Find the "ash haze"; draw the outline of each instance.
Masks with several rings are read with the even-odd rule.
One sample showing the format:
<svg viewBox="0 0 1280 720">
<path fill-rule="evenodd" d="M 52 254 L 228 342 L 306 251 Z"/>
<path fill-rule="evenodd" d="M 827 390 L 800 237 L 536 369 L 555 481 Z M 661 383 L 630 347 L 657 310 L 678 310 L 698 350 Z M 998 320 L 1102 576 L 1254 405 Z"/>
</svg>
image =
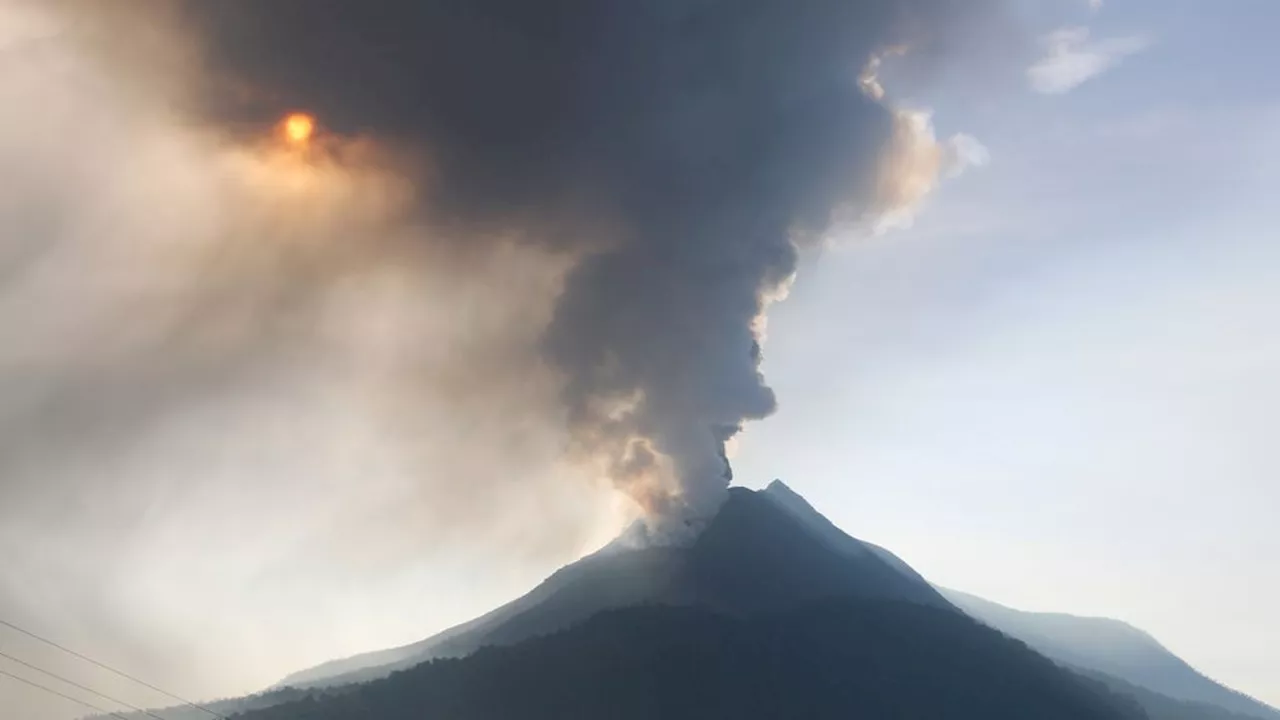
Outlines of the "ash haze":
<svg viewBox="0 0 1280 720">
<path fill-rule="evenodd" d="M 1277 266 L 1260 197 L 1276 178 L 1275 89 L 1257 15 L 1276 17 L 1261 1 L 1213 10 L 1187 2 L 1033 3 L 938 0 L 340 2 L 336 0 L 0 0 L 0 329 L 0 614 L 192 698 L 248 693 L 323 660 L 414 640 L 505 601 L 641 515 L 661 542 L 715 511 L 732 475 L 751 485 L 780 474 L 854 532 L 895 548 L 940 582 L 1029 607 L 1114 614 L 1149 629 L 1214 677 L 1277 703 L 1276 623 L 1275 532 L 1264 527 L 1276 463 L 1258 448 L 1277 392 L 1263 361 L 1215 364 L 1213 358 L 1263 358 L 1276 339 L 1264 317 Z M 77 708 L 0 679 L 0 705 L 35 720 L 73 717 Z M 310 139 L 282 144 L 276 124 L 299 110 L 317 119 Z M 1023 420 L 1074 395 L 1079 427 Z M 144 705 L 157 699 L 87 671 L 98 687 Z M 1128 416 L 1080 398 L 1128 389 Z M 66 660 L 0 635 L 37 662 L 66 670 Z M 1163 443 L 1195 448 L 1194 463 L 1170 460 Z M 1083 391 L 1017 378 L 1066 377 Z M 1201 589 L 1234 582 L 1228 600 Z M 993 497 L 1020 498 L 1012 517 Z"/>
</svg>

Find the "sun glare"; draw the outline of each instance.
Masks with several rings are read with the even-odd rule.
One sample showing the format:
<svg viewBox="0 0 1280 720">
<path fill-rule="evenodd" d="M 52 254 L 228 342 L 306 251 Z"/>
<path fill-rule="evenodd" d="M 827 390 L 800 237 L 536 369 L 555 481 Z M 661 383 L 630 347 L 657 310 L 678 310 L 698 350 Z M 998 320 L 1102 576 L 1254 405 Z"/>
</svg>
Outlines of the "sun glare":
<svg viewBox="0 0 1280 720">
<path fill-rule="evenodd" d="M 304 144 L 310 140 L 315 130 L 315 121 L 313 117 L 304 113 L 292 113 L 283 120 L 281 125 L 284 137 L 291 143 L 297 145 Z"/>
</svg>

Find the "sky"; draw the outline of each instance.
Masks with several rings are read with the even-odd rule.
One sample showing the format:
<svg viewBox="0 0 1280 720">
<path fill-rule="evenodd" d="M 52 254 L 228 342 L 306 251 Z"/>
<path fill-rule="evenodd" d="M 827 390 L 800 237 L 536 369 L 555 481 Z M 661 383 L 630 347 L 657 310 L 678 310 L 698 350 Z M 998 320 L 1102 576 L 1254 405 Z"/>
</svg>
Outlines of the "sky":
<svg viewBox="0 0 1280 720">
<path fill-rule="evenodd" d="M 0 249 L 0 467 L 13 482 L 0 487 L 0 614 L 194 699 L 248 693 L 325 659 L 411 642 L 504 602 L 608 539 L 635 515 L 630 501 L 554 457 L 555 438 L 535 420 L 548 403 L 543 385 L 513 371 L 553 310 L 544 299 L 562 278 L 561 258 L 515 243 L 477 260 L 391 238 L 374 249 L 343 244 L 348 234 L 396 235 L 383 225 L 404 190 L 377 147 L 343 146 L 344 165 L 299 175 L 288 157 L 227 148 L 97 74 L 79 55 L 54 54 L 49 66 L 76 91 L 60 94 L 1 64 L 0 95 L 43 100 L 28 116 L 0 119 L 0 157 L 25 173 L 4 176 L 53 209 L 76 208 L 50 232 L 47 213 L 0 205 L 7 226 L 57 233 L 59 252 L 34 275 L 6 275 L 30 250 L 13 231 Z M 1013 17 L 1026 45 L 1005 55 L 973 56 L 922 77 L 887 57 L 880 83 L 896 109 L 926 111 L 941 146 L 961 157 L 878 232 L 839 231 L 803 253 L 786 299 L 770 305 L 762 369 L 779 402 L 776 415 L 748 425 L 731 450 L 736 483 L 756 488 L 780 477 L 852 535 L 889 547 L 934 582 L 1019 608 L 1117 617 L 1144 629 L 1207 675 L 1273 704 L 1280 704 L 1277 556 L 1280 459 L 1268 432 L 1280 421 L 1280 335 L 1272 310 L 1280 300 L 1280 256 L 1271 191 L 1280 179 L 1280 54 L 1268 36 L 1280 9 L 1265 0 L 1208 3 L 1189 0 L 1017 2 Z M 0 647 L 84 678 L 142 705 L 157 699 L 2 632 Z M 0 681 L 0 705 L 28 708 L 33 720 L 69 718 L 75 709 Z M 44 32 L 17 0 L 0 1 L 3 53 Z M 108 259 L 126 240 L 169 279 L 199 279 L 200 297 Z M 163 242 L 174 227 L 217 227 L 177 248 Z M 94 362 L 57 364 L 52 374 L 23 375 L 31 359 L 69 358 Z M 30 408 L 73 408 L 85 425 L 54 423 Z M 160 67 L 130 74 L 149 90 L 176 82 Z M 290 241 L 278 248 L 224 242 L 266 231 Z M 119 165 L 134 168 L 104 196 L 87 192 Z M 321 193 L 331 210 L 317 221 L 295 193 Z M 138 218 L 118 210 L 160 194 L 170 201 Z M 316 316 L 299 314 L 320 277 L 326 290 Z M 503 379 L 475 398 L 478 373 Z M 201 332 L 169 336 L 198 316 Z M 117 307 L 121 286 L 143 300 Z M 182 411 L 151 417 L 178 397 Z"/>
<path fill-rule="evenodd" d="M 1257 29 L 1280 18 L 1280 8 L 1264 2 L 1178 3 L 1117 1 L 1067 19 L 1044 18 L 1045 61 L 1028 68 L 1027 87 L 986 106 L 939 101 L 936 124 L 972 134 L 989 149 L 989 165 L 944 188 L 906 231 L 839 246 L 801 269 L 793 294 L 771 314 L 765 369 L 784 403 L 778 417 L 748 428 L 735 465 L 755 485 L 778 475 L 851 534 L 891 548 L 933 581 L 1018 608 L 1120 618 L 1146 630 L 1203 673 L 1273 704 L 1279 702 L 1280 573 L 1275 572 L 1280 463 L 1272 434 L 1279 420 L 1280 248 L 1273 191 L 1280 176 L 1280 93 L 1272 68 L 1280 58 Z"/>
</svg>

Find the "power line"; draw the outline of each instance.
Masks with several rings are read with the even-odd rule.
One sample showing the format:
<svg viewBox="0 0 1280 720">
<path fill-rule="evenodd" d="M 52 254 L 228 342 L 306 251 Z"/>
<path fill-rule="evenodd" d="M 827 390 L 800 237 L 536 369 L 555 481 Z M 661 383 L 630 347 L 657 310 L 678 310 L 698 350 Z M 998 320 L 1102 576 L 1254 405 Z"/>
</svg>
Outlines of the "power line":
<svg viewBox="0 0 1280 720">
<path fill-rule="evenodd" d="M 72 680 L 0 651 L 0 656 L 29 669 L 55 679 L 118 705 L 122 705 L 157 720 L 167 720 L 143 708 L 105 694 Z"/>
<path fill-rule="evenodd" d="M 83 706 L 100 713 L 114 717 L 120 720 L 129 720 L 129 718 L 112 711 L 48 687 L 14 674 L 0 670 L 0 676 L 5 676 L 46 692 L 52 694 Z"/>
<path fill-rule="evenodd" d="M 188 700 L 92 658 L 68 648 L 49 639 L 0 618 L 0 625 L 9 628 L 64 652 L 107 671 L 145 687 L 192 708 L 203 712 L 219 720 L 229 720 L 225 716 L 206 707 Z"/>
</svg>

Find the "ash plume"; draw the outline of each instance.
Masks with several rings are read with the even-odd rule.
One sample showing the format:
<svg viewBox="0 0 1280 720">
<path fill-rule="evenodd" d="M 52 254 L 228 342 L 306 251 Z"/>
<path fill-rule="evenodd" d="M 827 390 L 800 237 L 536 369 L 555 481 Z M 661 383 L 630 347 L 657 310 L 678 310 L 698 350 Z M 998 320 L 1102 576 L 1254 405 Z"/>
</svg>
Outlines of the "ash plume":
<svg viewBox="0 0 1280 720">
<path fill-rule="evenodd" d="M 968 27 L 994 4 L 941 0 L 381 0 L 186 0 L 181 15 L 201 45 L 210 81 L 201 98 L 201 111 L 219 123 L 249 128 L 273 121 L 290 108 L 307 108 L 338 133 L 371 136 L 404 148 L 413 158 L 421 222 L 458 231 L 457 253 L 473 252 L 480 237 L 516 230 L 524 241 L 574 259 L 541 342 L 542 354 L 561 375 L 570 434 L 569 453 L 596 466 L 656 517 L 689 520 L 714 513 L 731 477 L 724 446 L 746 423 L 773 413 L 778 403 L 761 375 L 760 320 L 767 304 L 794 276 L 799 248 L 826 232 L 834 216 L 863 219 L 898 210 L 931 186 L 940 153 L 930 134 L 924 183 L 918 169 L 894 168 L 921 138 L 902 138 L 903 121 L 865 71 L 883 54 L 904 49 L 926 58 L 944 53 L 958 26 Z M 897 172 L 925 189 L 888 188 Z"/>
<path fill-rule="evenodd" d="M 215 678 L 214 695 L 250 692 L 287 669 L 358 651 L 460 616 L 603 544 L 644 509 L 640 541 L 666 540 L 715 510 L 729 478 L 725 444 L 749 420 L 771 414 L 777 402 L 760 375 L 765 309 L 790 286 L 798 254 L 821 239 L 832 219 L 868 233 L 899 224 L 943 176 L 982 155 L 973 143 L 935 138 L 927 114 L 895 103 L 892 80 L 955 67 L 956 43 L 983 37 L 995 0 L 93 0 L 0 0 L 0 107 L 0 204 L 0 558 L 0 604 L 12 617 L 70 631 L 69 640 L 176 688 Z M 282 143 L 276 125 L 297 110 L 315 116 L 315 140 L 303 149 Z M 529 575 L 476 589 L 471 569 L 501 562 Z M 474 593 L 423 593 L 419 579 L 452 573 Z M 200 648 L 203 657 L 173 662 L 175 647 Z"/>
</svg>

